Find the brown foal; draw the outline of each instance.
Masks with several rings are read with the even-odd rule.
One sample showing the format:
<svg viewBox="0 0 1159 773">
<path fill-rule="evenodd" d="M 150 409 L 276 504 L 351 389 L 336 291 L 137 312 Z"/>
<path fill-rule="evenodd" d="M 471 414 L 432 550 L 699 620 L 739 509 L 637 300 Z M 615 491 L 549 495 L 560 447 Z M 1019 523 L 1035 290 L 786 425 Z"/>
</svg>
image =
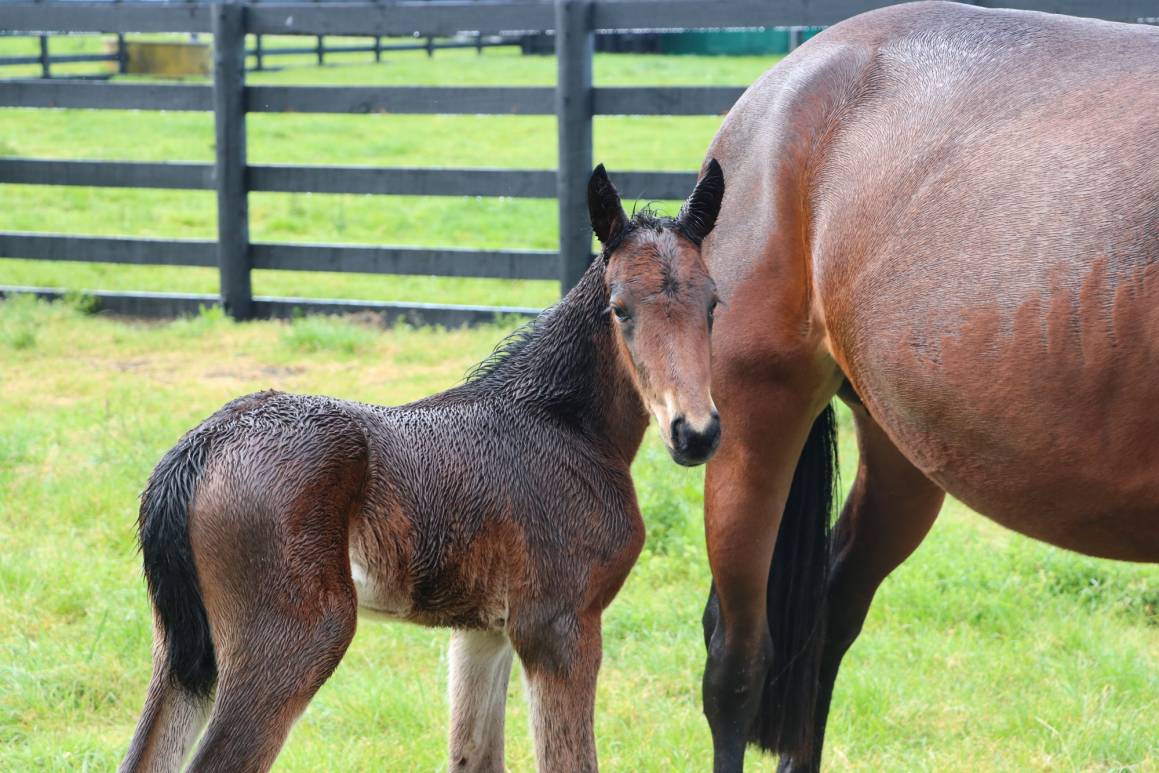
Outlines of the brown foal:
<svg viewBox="0 0 1159 773">
<path fill-rule="evenodd" d="M 339 663 L 354 633 L 358 608 L 400 620 L 453 629 L 450 651 L 450 768 L 457 771 L 502 771 L 505 700 L 513 652 L 525 666 L 538 764 L 542 771 L 596 770 L 593 711 L 601 648 L 601 617 L 638 557 L 645 535 L 629 470 L 652 412 L 674 460 L 691 466 L 709 459 L 721 434 L 710 392 L 709 341 L 716 289 L 699 256 L 699 243 L 713 227 L 724 189 L 720 168 L 711 164 L 677 219 L 660 219 L 646 212 L 629 219 L 601 166 L 591 177 L 588 194 L 593 228 L 605 248 L 569 295 L 503 344 L 458 387 L 405 406 L 389 408 L 328 398 L 263 392 L 234 400 L 181 439 L 156 467 L 141 500 L 140 539 L 155 621 L 153 672 L 145 707 L 121 771 L 177 770 L 208 720 L 190 767 L 198 771 L 261 771 L 270 768 L 296 718 Z"/>
</svg>

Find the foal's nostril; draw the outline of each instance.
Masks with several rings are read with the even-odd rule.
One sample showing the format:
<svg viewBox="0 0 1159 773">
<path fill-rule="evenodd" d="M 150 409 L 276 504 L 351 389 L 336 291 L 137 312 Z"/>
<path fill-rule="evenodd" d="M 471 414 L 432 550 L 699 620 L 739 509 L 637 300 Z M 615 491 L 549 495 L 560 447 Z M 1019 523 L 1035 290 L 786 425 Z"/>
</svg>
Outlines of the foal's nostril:
<svg viewBox="0 0 1159 773">
<path fill-rule="evenodd" d="M 715 410 L 711 415 L 709 423 L 703 433 L 705 443 L 710 450 L 714 450 L 719 442 L 721 430 L 721 425 L 719 415 Z"/>
<path fill-rule="evenodd" d="M 684 464 L 700 464 L 707 460 L 718 446 L 720 437 L 720 422 L 718 414 L 714 411 L 703 429 L 693 429 L 682 416 L 673 419 L 670 427 L 672 446 L 678 461 Z"/>
</svg>

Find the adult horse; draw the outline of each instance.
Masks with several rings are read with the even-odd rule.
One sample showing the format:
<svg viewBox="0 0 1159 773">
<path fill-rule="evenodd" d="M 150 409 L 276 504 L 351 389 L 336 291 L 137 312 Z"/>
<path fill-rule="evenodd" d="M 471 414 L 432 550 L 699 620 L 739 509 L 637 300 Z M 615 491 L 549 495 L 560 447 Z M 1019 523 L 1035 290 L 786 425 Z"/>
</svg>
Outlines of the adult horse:
<svg viewBox="0 0 1159 773">
<path fill-rule="evenodd" d="M 1081 19 L 929 2 L 887 8 L 849 19 L 811 40 L 751 87 L 732 109 L 706 155 L 722 165 L 728 184 L 717 226 L 702 250 L 723 299 L 713 343 L 713 390 L 726 432 L 706 480 L 706 538 L 715 586 L 704 617 L 708 657 L 702 690 L 719 772 L 741 770 L 746 741 L 780 753 L 783 770 L 817 769 L 833 684 L 843 655 L 857 636 L 876 588 L 923 540 L 948 492 L 979 512 L 1025 535 L 1090 555 L 1145 562 L 1159 561 L 1159 183 L 1159 29 Z M 832 480 L 834 395 L 852 407 L 861 451 L 856 480 L 832 535 L 826 531 Z"/>
</svg>

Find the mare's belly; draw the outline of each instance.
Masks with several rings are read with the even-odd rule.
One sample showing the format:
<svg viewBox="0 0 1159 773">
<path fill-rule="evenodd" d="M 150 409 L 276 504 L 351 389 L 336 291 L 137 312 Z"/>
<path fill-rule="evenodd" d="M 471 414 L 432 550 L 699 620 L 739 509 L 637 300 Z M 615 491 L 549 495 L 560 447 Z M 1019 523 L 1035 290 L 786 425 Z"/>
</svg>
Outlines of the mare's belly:
<svg viewBox="0 0 1159 773">
<path fill-rule="evenodd" d="M 1122 311 L 1117 318 L 1088 310 L 1113 308 L 1114 298 L 1088 299 L 1086 311 L 1074 298 L 1034 296 L 1020 301 L 955 307 L 951 304 L 923 306 L 919 298 L 898 299 L 898 305 L 911 313 L 861 320 L 846 370 L 867 407 L 912 462 L 949 493 L 983 514 L 1029 536 L 1085 553 L 1128 560 L 1159 561 L 1159 324 L 1159 308 Z"/>
</svg>

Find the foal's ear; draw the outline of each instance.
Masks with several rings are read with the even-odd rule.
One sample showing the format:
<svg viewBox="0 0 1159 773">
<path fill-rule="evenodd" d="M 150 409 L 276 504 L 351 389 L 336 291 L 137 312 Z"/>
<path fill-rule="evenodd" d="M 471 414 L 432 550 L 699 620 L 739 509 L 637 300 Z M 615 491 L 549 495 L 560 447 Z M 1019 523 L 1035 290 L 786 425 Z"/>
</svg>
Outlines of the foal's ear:
<svg viewBox="0 0 1159 773">
<path fill-rule="evenodd" d="M 724 177 L 721 167 L 715 159 L 711 159 L 691 195 L 682 208 L 677 220 L 682 231 L 692 242 L 699 246 L 702 241 L 712 230 L 719 214 L 724 193 Z"/>
<path fill-rule="evenodd" d="M 599 241 L 605 245 L 621 234 L 628 220 L 622 206 L 620 197 L 608 176 L 602 163 L 595 168 L 590 178 L 587 193 L 589 212 L 592 227 Z"/>
</svg>

